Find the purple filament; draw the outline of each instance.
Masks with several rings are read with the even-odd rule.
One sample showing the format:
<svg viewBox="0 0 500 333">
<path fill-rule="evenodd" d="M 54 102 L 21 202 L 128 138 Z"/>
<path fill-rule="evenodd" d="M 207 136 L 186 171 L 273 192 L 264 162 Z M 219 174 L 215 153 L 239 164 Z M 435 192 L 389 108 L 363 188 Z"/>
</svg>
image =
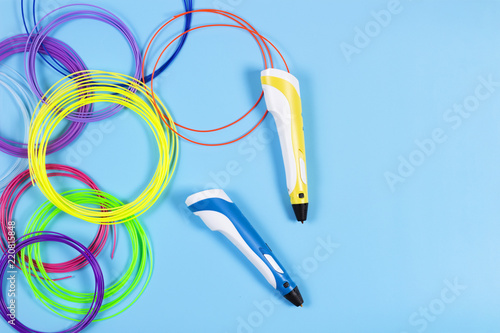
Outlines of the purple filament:
<svg viewBox="0 0 500 333">
<path fill-rule="evenodd" d="M 104 298 L 105 284 L 102 271 L 96 259 L 90 251 L 83 245 L 77 241 L 65 235 L 54 232 L 45 231 L 27 234 L 20 238 L 16 243 L 14 251 L 16 255 L 22 249 L 33 244 L 43 242 L 58 242 L 70 246 L 82 254 L 88 261 L 93 270 L 95 278 L 95 287 L 93 300 L 87 313 L 78 324 L 59 333 L 79 332 L 86 328 L 98 314 Z M 8 322 L 12 320 L 10 313 L 3 295 L 5 276 L 9 261 L 9 254 L 6 250 L 0 259 L 0 315 Z M 10 326 L 19 332 L 26 333 L 45 333 L 27 327 L 16 318 L 14 318 L 15 325 Z"/>
<path fill-rule="evenodd" d="M 47 37 L 44 42 L 45 49 L 38 49 L 41 54 L 47 54 L 47 51 L 71 72 L 78 72 L 87 69 L 84 63 L 72 49 L 66 44 L 54 38 Z M 10 56 L 15 54 L 24 52 L 26 47 L 31 48 L 32 43 L 29 39 L 27 35 L 16 35 L 0 42 L 0 62 Z M 51 154 L 64 148 L 79 136 L 84 129 L 85 123 L 71 123 L 61 136 L 50 141 L 47 150 L 47 154 Z M 0 136 L 0 151 L 16 157 L 27 158 L 27 144 L 6 139 Z M 87 114 L 91 113 L 91 109 L 88 105 L 81 108 L 80 112 Z M 39 90 L 34 93 L 40 94 L 38 85 L 34 88 Z"/>
<path fill-rule="evenodd" d="M 110 12 L 98 6 L 83 4 L 73 4 L 60 7 L 50 12 L 41 19 L 34 28 L 30 36 L 32 43 L 26 45 L 25 54 L 25 67 L 28 83 L 38 98 L 42 99 L 43 97 L 38 86 L 35 67 L 36 53 L 42 51 L 49 33 L 59 26 L 70 21 L 80 19 L 91 19 L 108 24 L 117 29 L 125 37 L 129 44 L 133 53 L 135 64 L 135 72 L 133 77 L 140 81 L 142 73 L 142 56 L 138 45 L 132 33 L 122 20 Z M 79 109 L 66 116 L 66 119 L 76 122 L 81 122 L 85 123 L 99 121 L 112 116 L 122 109 L 122 105 L 113 104 L 101 110 L 90 113 L 85 110 Z M 42 22 L 50 15 L 60 10 L 74 6 L 85 6 L 98 9 L 104 12 L 92 10 L 77 10 L 62 14 L 41 28 Z M 135 89 L 129 87 L 129 90 L 135 92 Z M 50 49 L 48 53 L 54 55 Z"/>
</svg>

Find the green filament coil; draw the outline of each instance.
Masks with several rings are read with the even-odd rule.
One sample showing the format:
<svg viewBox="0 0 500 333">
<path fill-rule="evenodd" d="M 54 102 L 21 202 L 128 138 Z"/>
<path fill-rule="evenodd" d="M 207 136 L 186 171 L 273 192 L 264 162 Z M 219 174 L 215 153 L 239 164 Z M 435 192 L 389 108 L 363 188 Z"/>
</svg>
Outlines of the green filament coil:
<svg viewBox="0 0 500 333">
<path fill-rule="evenodd" d="M 100 314 L 115 307 L 120 304 L 140 287 L 141 281 L 146 275 L 146 279 L 138 293 L 129 304 L 112 314 L 101 317 L 93 321 L 102 321 L 116 316 L 132 306 L 144 292 L 150 281 L 153 269 L 153 253 L 146 233 L 138 220 L 134 217 L 121 225 L 125 227 L 130 237 L 132 252 L 132 256 L 126 261 L 130 263 L 127 269 L 117 281 L 105 289 L 104 300 L 100 310 Z M 44 269 L 41 256 L 39 243 L 28 246 L 20 251 L 20 257 L 27 256 L 30 262 L 20 266 L 32 290 L 38 299 L 53 312 L 60 316 L 75 321 L 79 320 L 65 314 L 84 315 L 89 311 L 85 307 L 79 308 L 67 305 L 56 300 L 58 299 L 68 302 L 80 304 L 91 304 L 94 297 L 94 292 L 86 293 L 72 291 L 65 288 L 51 278 Z M 124 205 L 121 201 L 106 192 L 86 189 L 78 189 L 62 193 L 65 199 L 77 204 L 88 204 L 105 209 L 110 209 Z M 50 221 L 62 211 L 47 200 L 33 215 L 26 229 L 25 235 L 32 232 L 43 231 Z"/>
</svg>

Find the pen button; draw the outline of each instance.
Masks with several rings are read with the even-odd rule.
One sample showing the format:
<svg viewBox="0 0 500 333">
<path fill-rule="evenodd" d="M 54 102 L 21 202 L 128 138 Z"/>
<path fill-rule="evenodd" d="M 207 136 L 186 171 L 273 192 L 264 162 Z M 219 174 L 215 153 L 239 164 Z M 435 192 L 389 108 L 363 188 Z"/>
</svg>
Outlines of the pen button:
<svg viewBox="0 0 500 333">
<path fill-rule="evenodd" d="M 288 288 L 290 286 L 289 282 L 285 282 L 283 285 L 284 288 Z"/>
</svg>

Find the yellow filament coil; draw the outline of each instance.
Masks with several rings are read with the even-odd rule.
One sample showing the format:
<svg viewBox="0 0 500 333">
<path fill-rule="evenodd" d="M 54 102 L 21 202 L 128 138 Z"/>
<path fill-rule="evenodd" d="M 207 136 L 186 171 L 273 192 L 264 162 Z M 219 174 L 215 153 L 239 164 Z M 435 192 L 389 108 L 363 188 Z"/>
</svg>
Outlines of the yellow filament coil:
<svg viewBox="0 0 500 333">
<path fill-rule="evenodd" d="M 147 211 L 157 200 L 170 181 L 175 170 L 178 158 L 178 137 L 173 131 L 163 125 L 158 112 L 162 112 L 172 129 L 176 130 L 173 120 L 162 102 L 155 96 L 158 110 L 154 107 L 152 95 L 150 88 L 141 82 L 132 77 L 122 74 L 93 70 L 75 73 L 62 79 L 49 89 L 44 97 L 45 102 L 39 102 L 35 110 L 35 115 L 32 119 L 30 126 L 28 145 L 28 155 L 30 172 L 33 184 L 38 186 L 47 199 L 64 212 L 80 219 L 97 224 L 116 224 L 131 220 Z M 83 106 L 101 102 L 118 104 L 133 111 L 146 121 L 153 133 L 158 146 L 159 158 L 158 164 L 153 177 L 143 192 L 133 201 L 117 207 L 111 207 L 104 210 L 100 207 L 85 206 L 68 200 L 54 189 L 47 176 L 46 163 L 46 155 L 48 143 L 53 132 L 57 126 L 65 117 Z M 100 191 L 95 191 L 98 196 Z"/>
</svg>

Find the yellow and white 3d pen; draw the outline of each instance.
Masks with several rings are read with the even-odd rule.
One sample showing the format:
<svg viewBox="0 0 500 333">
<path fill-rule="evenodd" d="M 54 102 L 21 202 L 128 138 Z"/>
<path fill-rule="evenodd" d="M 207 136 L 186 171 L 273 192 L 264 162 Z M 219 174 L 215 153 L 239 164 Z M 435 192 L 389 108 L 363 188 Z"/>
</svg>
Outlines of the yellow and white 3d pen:
<svg viewBox="0 0 500 333">
<path fill-rule="evenodd" d="M 306 160 L 301 99 L 298 79 L 286 71 L 270 68 L 261 72 L 261 79 L 267 107 L 268 111 L 273 115 L 277 128 L 281 146 L 286 175 L 286 181 L 289 194 L 294 212 L 298 221 L 303 223 L 307 218 L 308 198 Z"/>
</svg>

